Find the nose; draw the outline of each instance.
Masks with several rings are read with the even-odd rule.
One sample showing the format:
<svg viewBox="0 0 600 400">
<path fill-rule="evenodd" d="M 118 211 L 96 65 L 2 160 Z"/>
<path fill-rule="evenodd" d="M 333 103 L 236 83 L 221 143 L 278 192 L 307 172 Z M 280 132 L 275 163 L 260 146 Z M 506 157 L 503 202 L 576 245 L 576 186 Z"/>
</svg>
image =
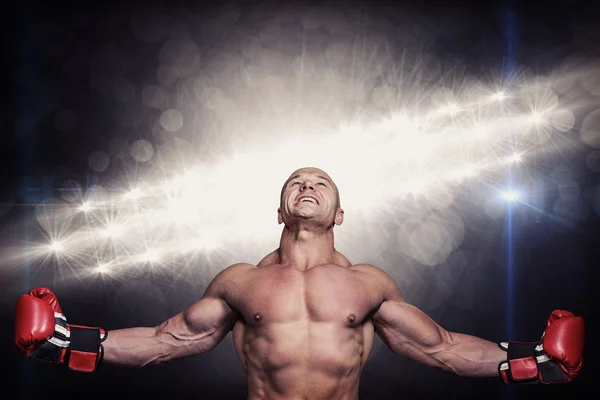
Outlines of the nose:
<svg viewBox="0 0 600 400">
<path fill-rule="evenodd" d="M 314 186 L 312 182 L 308 180 L 302 184 L 302 191 L 304 191 L 308 189 L 313 190 L 314 190 Z"/>
</svg>

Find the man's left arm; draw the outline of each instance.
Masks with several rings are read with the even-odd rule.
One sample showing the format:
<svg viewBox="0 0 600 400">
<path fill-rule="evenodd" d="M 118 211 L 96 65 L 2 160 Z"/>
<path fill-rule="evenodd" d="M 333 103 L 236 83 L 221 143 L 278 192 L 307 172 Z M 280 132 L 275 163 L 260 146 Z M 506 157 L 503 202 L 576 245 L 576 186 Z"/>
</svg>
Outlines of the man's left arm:
<svg viewBox="0 0 600 400">
<path fill-rule="evenodd" d="M 373 321 L 377 333 L 393 352 L 401 356 L 405 356 L 427 365 L 441 368 L 463 376 L 482 377 L 498 375 L 498 366 L 506 357 L 506 353 L 495 343 L 473 336 L 461 333 L 449 332 L 440 326 L 421 310 L 401 300 L 384 300 L 374 317 Z"/>
<path fill-rule="evenodd" d="M 583 319 L 565 311 L 554 311 L 548 320 L 546 329 L 540 341 L 528 343 L 507 342 L 496 343 L 466 334 L 447 331 L 416 307 L 406 303 L 399 289 L 390 276 L 383 271 L 374 267 L 368 267 L 364 270 L 374 278 L 382 292 L 383 301 L 372 319 L 377 333 L 394 353 L 411 358 L 426 365 L 438 367 L 463 376 L 478 377 L 500 376 L 505 383 L 538 382 L 549 383 L 568 382 L 573 380 L 581 368 L 584 337 Z"/>
</svg>

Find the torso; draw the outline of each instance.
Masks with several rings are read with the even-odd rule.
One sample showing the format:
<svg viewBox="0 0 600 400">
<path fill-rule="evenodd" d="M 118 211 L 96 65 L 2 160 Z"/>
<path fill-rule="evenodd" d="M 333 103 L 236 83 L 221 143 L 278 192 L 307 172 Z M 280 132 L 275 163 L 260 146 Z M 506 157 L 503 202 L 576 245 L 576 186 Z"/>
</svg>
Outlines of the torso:
<svg viewBox="0 0 600 400">
<path fill-rule="evenodd" d="M 379 293 L 359 266 L 353 266 L 340 254 L 335 263 L 313 267 L 304 272 L 291 267 L 276 263 L 278 257 L 269 255 L 256 267 L 248 269 L 226 294 L 226 301 L 239 315 L 233 329 L 233 338 L 236 350 L 248 377 L 249 399 L 358 399 L 359 376 L 371 350 L 374 332 L 370 317 L 383 301 Z"/>
</svg>

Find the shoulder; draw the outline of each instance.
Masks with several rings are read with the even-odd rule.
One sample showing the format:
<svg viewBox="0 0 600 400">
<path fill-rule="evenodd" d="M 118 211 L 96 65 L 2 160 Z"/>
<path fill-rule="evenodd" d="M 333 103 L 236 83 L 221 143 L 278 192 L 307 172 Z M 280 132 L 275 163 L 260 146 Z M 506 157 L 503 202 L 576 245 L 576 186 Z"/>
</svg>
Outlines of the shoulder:
<svg viewBox="0 0 600 400">
<path fill-rule="evenodd" d="M 382 269 L 370 264 L 354 264 L 351 268 L 356 271 L 365 274 L 374 278 L 385 280 L 392 278 Z"/>
<path fill-rule="evenodd" d="M 382 269 L 370 264 L 357 264 L 352 266 L 352 269 L 363 275 L 364 279 L 368 281 L 371 284 L 376 286 L 379 291 L 383 294 L 385 299 L 403 299 L 403 296 L 399 288 L 394 280 L 387 272 Z"/>
<path fill-rule="evenodd" d="M 353 265 L 352 264 L 347 257 L 346 257 L 338 251 L 336 250 L 334 254 L 334 263 L 341 266 L 346 267 L 350 267 Z"/>
<path fill-rule="evenodd" d="M 206 290 L 207 294 L 221 294 L 229 289 L 233 286 L 237 286 L 252 270 L 256 269 L 256 266 L 246 263 L 236 263 L 220 271 L 213 279 L 208 286 Z"/>
<path fill-rule="evenodd" d="M 277 264 L 279 260 L 279 256 L 278 249 L 277 249 L 265 256 L 257 265 L 258 268 L 274 264 Z"/>
<path fill-rule="evenodd" d="M 247 263 L 236 263 L 226 268 L 221 271 L 215 276 L 214 280 L 229 280 L 234 279 L 247 273 L 257 268 L 257 267 L 251 264 Z"/>
</svg>

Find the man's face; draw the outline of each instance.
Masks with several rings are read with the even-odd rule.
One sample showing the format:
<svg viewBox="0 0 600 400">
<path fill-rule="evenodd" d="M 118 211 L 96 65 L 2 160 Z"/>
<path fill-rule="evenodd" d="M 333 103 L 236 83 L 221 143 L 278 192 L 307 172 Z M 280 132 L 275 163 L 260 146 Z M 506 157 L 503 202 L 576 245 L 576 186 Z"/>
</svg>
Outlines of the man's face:
<svg viewBox="0 0 600 400">
<path fill-rule="evenodd" d="M 315 168 L 303 168 L 293 172 L 282 188 L 280 208 L 278 210 L 278 219 L 280 224 L 284 222 L 288 225 L 296 220 L 311 220 L 311 222 L 328 226 L 335 224 L 341 224 L 343 220 L 343 211 L 340 207 L 339 195 L 338 190 L 331 177 L 322 170 Z"/>
</svg>

